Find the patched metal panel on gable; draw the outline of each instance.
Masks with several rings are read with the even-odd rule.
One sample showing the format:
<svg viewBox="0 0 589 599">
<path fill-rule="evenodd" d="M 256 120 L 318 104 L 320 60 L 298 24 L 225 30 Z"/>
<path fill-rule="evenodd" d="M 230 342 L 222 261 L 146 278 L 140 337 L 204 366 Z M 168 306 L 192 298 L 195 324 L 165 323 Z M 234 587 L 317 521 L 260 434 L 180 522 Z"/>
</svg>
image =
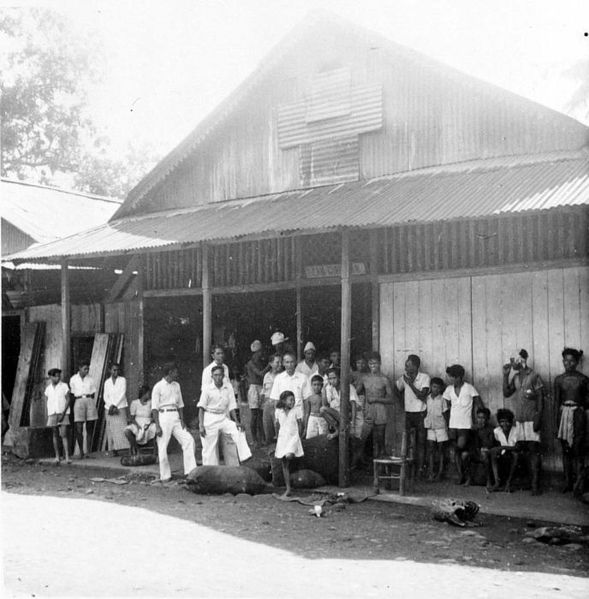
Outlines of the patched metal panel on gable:
<svg viewBox="0 0 589 599">
<path fill-rule="evenodd" d="M 340 183 L 359 180 L 358 137 L 323 141 L 300 146 L 300 175 L 303 186 L 311 186 Z"/>
<path fill-rule="evenodd" d="M 310 95 L 307 101 L 305 122 L 310 123 L 326 119 L 347 115 L 351 113 L 351 70 L 348 68 L 341 68 L 336 70 L 320 74 L 315 77 L 312 82 Z"/>
<path fill-rule="evenodd" d="M 350 90 L 350 112 L 346 115 L 310 122 L 306 122 L 307 108 L 307 100 L 284 106 L 279 107 L 278 114 L 278 128 L 279 144 L 282 149 L 294 147 L 302 144 L 331 139 L 335 137 L 347 137 L 353 135 L 357 135 L 382 128 L 383 122 L 382 84 L 355 86 Z"/>
</svg>

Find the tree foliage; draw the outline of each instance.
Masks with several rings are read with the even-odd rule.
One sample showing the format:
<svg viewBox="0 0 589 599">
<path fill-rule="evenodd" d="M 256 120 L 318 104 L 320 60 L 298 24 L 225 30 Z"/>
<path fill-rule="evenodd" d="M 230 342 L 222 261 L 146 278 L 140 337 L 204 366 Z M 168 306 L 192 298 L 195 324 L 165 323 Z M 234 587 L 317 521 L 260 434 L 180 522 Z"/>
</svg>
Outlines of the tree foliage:
<svg viewBox="0 0 589 599">
<path fill-rule="evenodd" d="M 56 171 L 68 172 L 76 169 L 80 153 L 83 131 L 90 132 L 92 125 L 85 113 L 87 85 L 96 77 L 92 44 L 76 35 L 67 19 L 58 13 L 44 8 L 7 8 L 0 13 L 0 43 L 1 49 L 0 70 L 2 157 L 2 175 L 48 182 Z"/>
<path fill-rule="evenodd" d="M 155 153 L 149 148 L 138 149 L 130 147 L 123 158 L 115 157 L 109 139 L 101 133 L 88 114 L 89 90 L 101 81 L 104 70 L 101 47 L 95 36 L 82 35 L 64 15 L 48 8 L 21 7 L 0 9 L 0 76 L 1 176 L 45 184 L 72 186 L 80 191 L 123 198 L 155 162 Z"/>
</svg>

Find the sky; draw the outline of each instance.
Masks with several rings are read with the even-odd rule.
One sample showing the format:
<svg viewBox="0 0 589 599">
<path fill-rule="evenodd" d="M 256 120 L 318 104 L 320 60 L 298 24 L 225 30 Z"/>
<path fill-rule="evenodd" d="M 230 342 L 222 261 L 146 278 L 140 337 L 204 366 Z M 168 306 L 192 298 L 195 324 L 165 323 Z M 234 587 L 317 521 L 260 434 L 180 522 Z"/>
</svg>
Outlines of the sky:
<svg viewBox="0 0 589 599">
<path fill-rule="evenodd" d="M 163 156 L 178 143 L 244 79 L 248 76 L 279 41 L 313 9 L 326 10 L 456 68 L 577 118 L 580 114 L 571 113 L 567 106 L 576 82 L 565 74 L 573 65 L 589 56 L 589 0 L 210 0 L 54 0 L 44 3 L 70 16 L 75 27 L 88 36 L 97 37 L 104 50 L 105 78 L 93 91 L 89 111 L 120 151 L 130 142 L 136 144 L 149 143 Z"/>
</svg>

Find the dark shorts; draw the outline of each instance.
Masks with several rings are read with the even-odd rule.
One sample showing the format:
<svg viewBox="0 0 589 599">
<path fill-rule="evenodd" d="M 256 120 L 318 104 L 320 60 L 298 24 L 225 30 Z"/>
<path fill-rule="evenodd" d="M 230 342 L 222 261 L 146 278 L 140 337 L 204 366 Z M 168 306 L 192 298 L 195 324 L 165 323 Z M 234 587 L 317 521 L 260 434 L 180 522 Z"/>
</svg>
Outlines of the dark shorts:
<svg viewBox="0 0 589 599">
<path fill-rule="evenodd" d="M 417 431 L 421 431 L 425 429 L 424 424 L 425 417 L 426 415 L 426 411 L 422 411 L 420 412 L 405 412 L 405 429 L 408 433 L 411 429 L 415 429 Z"/>
<path fill-rule="evenodd" d="M 449 438 L 457 444 L 461 439 L 464 444 L 463 449 L 467 448 L 471 445 L 472 439 L 472 429 L 463 429 L 449 428 Z"/>
</svg>

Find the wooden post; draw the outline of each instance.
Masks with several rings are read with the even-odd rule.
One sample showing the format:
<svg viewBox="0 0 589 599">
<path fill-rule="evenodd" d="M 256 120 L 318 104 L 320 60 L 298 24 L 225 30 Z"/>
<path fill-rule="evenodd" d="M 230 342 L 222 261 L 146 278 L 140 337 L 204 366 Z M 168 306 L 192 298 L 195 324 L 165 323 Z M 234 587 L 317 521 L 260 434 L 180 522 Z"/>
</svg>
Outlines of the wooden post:
<svg viewBox="0 0 589 599">
<path fill-rule="evenodd" d="M 62 335 L 62 348 L 61 367 L 63 379 L 66 380 L 71 374 L 70 356 L 71 340 L 71 311 L 70 288 L 70 284 L 67 259 L 61 261 L 61 313 Z"/>
<path fill-rule="evenodd" d="M 139 259 L 137 267 L 137 298 L 138 302 L 137 319 L 137 323 L 136 370 L 136 382 L 135 389 L 145 381 L 144 375 L 144 300 L 143 293 L 145 282 L 145 274 L 146 256 L 142 255 Z M 134 340 L 130 340 L 132 344 Z"/>
<path fill-rule="evenodd" d="M 378 281 L 378 230 L 373 230 L 369 232 L 370 238 L 370 265 L 371 287 L 371 311 L 372 351 L 379 351 L 380 339 L 380 291 Z"/>
<path fill-rule="evenodd" d="M 351 315 L 351 271 L 350 248 L 350 234 L 348 230 L 343 230 L 342 235 L 341 268 L 341 366 L 340 389 L 340 422 L 339 445 L 339 462 L 338 479 L 340 487 L 348 487 L 350 483 L 349 456 L 349 431 L 350 425 L 349 421 L 350 415 L 349 395 L 350 387 L 350 375 L 349 371 L 350 359 Z"/>
<path fill-rule="evenodd" d="M 203 368 L 207 366 L 210 360 L 212 333 L 212 298 L 209 273 L 209 253 L 207 245 L 202 245 L 202 281 L 203 321 L 203 341 L 202 345 L 203 359 Z"/>
<path fill-rule="evenodd" d="M 296 342 L 297 362 L 301 361 L 303 356 L 302 348 L 303 350 L 303 336 L 302 299 L 302 251 L 301 238 L 295 238 L 295 250 L 296 254 L 295 258 L 296 264 L 296 317 Z"/>
</svg>

